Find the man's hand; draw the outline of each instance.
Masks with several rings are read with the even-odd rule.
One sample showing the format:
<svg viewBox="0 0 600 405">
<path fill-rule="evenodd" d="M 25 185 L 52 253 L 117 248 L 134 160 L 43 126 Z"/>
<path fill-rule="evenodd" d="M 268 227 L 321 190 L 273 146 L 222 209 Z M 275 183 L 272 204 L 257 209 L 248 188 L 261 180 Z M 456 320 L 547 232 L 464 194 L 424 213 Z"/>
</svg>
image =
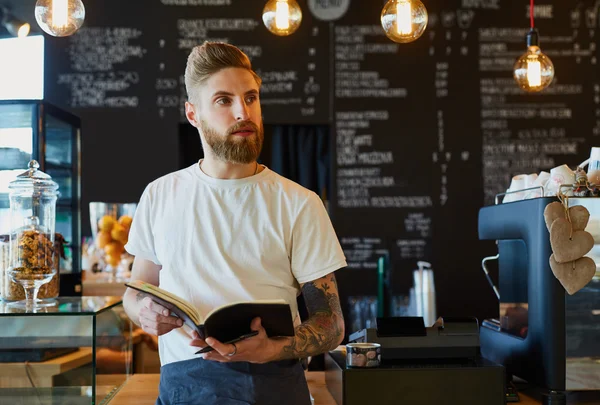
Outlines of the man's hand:
<svg viewBox="0 0 600 405">
<path fill-rule="evenodd" d="M 205 359 L 220 362 L 232 362 L 243 361 L 253 363 L 265 363 L 271 360 L 274 353 L 274 346 L 272 342 L 268 337 L 264 328 L 262 327 L 260 318 L 254 318 L 251 324 L 251 331 L 258 331 L 258 335 L 230 344 L 220 342 L 213 338 L 201 339 L 196 331 L 193 332 L 190 344 L 192 346 L 203 348 L 210 345 L 214 350 L 200 355 Z"/>
<path fill-rule="evenodd" d="M 167 308 L 156 303 L 149 297 L 145 297 L 142 301 L 143 305 L 139 313 L 139 321 L 140 325 L 144 331 L 150 334 L 158 336 L 164 335 L 172 330 L 180 327 L 183 325 L 183 321 L 179 318 L 174 316 L 169 316 L 170 312 Z"/>
</svg>

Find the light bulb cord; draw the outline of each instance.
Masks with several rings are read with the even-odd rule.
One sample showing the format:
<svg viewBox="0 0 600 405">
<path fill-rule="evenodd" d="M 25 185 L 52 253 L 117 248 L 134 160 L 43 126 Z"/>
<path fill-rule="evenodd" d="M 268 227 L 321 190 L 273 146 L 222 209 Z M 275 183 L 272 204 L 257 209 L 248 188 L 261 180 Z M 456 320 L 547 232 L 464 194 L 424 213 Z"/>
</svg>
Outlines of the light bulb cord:
<svg viewBox="0 0 600 405">
<path fill-rule="evenodd" d="M 534 0 L 530 0 L 530 30 L 526 37 L 527 47 L 535 46 L 539 46 L 539 36 L 537 31 L 534 27 Z"/>
<path fill-rule="evenodd" d="M 534 27 L 534 0 L 530 0 L 530 24 L 532 30 Z"/>
</svg>

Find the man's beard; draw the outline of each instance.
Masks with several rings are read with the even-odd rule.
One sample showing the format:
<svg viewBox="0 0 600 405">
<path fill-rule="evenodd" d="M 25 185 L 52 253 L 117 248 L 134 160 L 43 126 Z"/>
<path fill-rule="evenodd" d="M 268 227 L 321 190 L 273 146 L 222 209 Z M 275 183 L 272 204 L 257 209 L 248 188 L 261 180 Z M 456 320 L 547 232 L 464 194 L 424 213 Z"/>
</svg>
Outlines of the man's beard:
<svg viewBox="0 0 600 405">
<path fill-rule="evenodd" d="M 206 142 L 218 159 L 226 162 L 238 164 L 246 164 L 251 163 L 257 160 L 262 149 L 264 138 L 264 130 L 262 120 L 259 127 L 250 121 L 245 121 L 237 123 L 228 129 L 225 135 L 221 134 L 210 126 L 205 120 L 200 120 L 201 128 Z M 254 131 L 254 135 L 243 137 L 232 134 L 242 128 L 250 128 Z"/>
</svg>

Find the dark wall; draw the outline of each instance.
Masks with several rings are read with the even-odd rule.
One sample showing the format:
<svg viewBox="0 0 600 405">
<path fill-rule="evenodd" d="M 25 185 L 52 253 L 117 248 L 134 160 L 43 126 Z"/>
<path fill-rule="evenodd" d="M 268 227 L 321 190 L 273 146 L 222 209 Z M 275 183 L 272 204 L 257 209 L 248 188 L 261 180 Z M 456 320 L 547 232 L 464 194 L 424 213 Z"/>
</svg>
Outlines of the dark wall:
<svg viewBox="0 0 600 405">
<path fill-rule="evenodd" d="M 378 21 L 383 1 L 351 0 L 349 10 L 335 22 L 320 21 L 309 9 L 307 1 L 300 1 L 305 17 L 297 34 L 282 38 L 268 33 L 259 19 L 265 0 L 233 0 L 194 2 L 223 5 L 174 6 L 167 0 L 86 0 L 87 17 L 84 28 L 71 38 L 48 39 L 46 99 L 81 116 L 83 123 L 83 207 L 90 201 L 137 201 L 146 183 L 181 166 L 179 132 L 185 98 L 181 81 L 188 49 L 206 39 L 224 39 L 246 50 L 265 81 L 261 96 L 266 124 L 328 124 L 332 130 L 334 192 L 329 202 L 330 212 L 351 266 L 338 277 L 345 295 L 376 294 L 376 260 L 383 255 L 389 255 L 394 293 L 406 295 L 417 260 L 431 261 L 435 272 L 439 315 L 493 316 L 497 311 L 497 302 L 480 269 L 481 258 L 496 253 L 495 244 L 477 241 L 477 212 L 482 205 L 493 203 L 493 195 L 506 190 L 513 174 L 537 172 L 565 163 L 574 166 L 585 159 L 600 133 L 600 87 L 597 64 L 597 10 L 592 0 L 576 2 L 537 1 L 536 24 L 540 30 L 543 50 L 551 57 L 557 70 L 554 84 L 541 95 L 526 95 L 515 86 L 511 72 L 514 59 L 525 50 L 524 37 L 529 27 L 528 0 L 426 0 L 430 21 L 422 38 L 411 44 L 398 45 L 385 38 Z M 32 21 L 34 0 L 12 0 L 15 14 Z M 84 234 L 89 234 L 86 209 L 84 213 Z M 309 1 L 311 6 L 328 3 Z"/>
</svg>

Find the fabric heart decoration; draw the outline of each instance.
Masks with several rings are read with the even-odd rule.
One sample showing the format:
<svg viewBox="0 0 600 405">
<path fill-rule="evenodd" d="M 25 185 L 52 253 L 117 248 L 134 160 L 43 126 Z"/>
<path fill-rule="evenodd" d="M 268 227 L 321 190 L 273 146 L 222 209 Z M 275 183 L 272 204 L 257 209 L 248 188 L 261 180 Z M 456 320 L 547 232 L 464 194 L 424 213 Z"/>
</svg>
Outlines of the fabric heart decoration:
<svg viewBox="0 0 600 405">
<path fill-rule="evenodd" d="M 550 242 L 553 252 L 549 259 L 549 264 L 554 275 L 569 294 L 572 295 L 587 285 L 596 274 L 596 264 L 590 257 L 583 257 L 594 247 L 594 239 L 592 235 L 585 231 L 590 218 L 590 212 L 583 206 L 575 206 L 568 208 L 568 216 L 564 207 L 568 207 L 568 200 L 566 196 L 559 202 L 554 202 L 547 205 L 544 210 L 544 219 L 550 235 Z"/>
<path fill-rule="evenodd" d="M 593 248 L 594 240 L 590 233 L 583 231 L 572 231 L 570 222 L 566 219 L 562 218 L 557 218 L 552 224 L 550 232 L 550 241 L 552 249 L 554 253 L 555 260 L 559 263 L 571 262 L 581 258 Z"/>
<path fill-rule="evenodd" d="M 574 206 L 568 209 L 573 231 L 584 231 L 587 225 L 590 217 L 589 210 L 582 206 Z M 566 219 L 565 209 L 562 203 L 558 202 L 554 202 L 547 205 L 544 211 L 544 218 L 548 231 L 550 232 L 552 224 L 556 219 L 561 218 Z"/>
<path fill-rule="evenodd" d="M 593 278 L 596 272 L 596 266 L 594 261 L 588 257 L 582 257 L 572 262 L 564 263 L 557 262 L 553 254 L 551 255 L 549 260 L 550 266 L 554 275 L 569 294 L 572 295 L 587 285 Z"/>
</svg>

